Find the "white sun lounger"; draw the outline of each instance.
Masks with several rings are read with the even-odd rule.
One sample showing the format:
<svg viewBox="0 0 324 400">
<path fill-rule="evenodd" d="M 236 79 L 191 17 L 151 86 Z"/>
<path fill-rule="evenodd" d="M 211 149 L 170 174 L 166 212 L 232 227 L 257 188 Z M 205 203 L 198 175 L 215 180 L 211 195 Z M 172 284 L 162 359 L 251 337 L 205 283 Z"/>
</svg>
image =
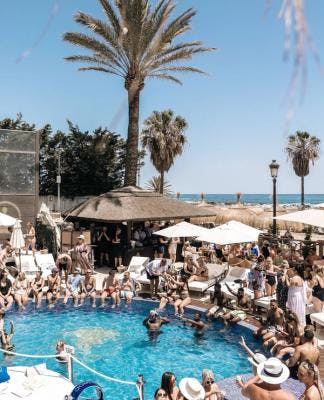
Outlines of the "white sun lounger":
<svg viewBox="0 0 324 400">
<path fill-rule="evenodd" d="M 321 313 L 312 313 L 310 316 L 311 321 L 316 323 L 316 324 L 320 325 L 324 327 L 324 312 L 319 312 Z"/>
<path fill-rule="evenodd" d="M 213 283 L 215 278 L 223 272 L 225 268 L 225 264 L 221 264 L 207 263 L 206 266 L 208 270 L 208 280 L 206 281 L 198 281 L 190 282 L 188 286 L 189 286 L 189 290 L 195 292 L 200 292 L 200 293 L 204 291 Z"/>
</svg>

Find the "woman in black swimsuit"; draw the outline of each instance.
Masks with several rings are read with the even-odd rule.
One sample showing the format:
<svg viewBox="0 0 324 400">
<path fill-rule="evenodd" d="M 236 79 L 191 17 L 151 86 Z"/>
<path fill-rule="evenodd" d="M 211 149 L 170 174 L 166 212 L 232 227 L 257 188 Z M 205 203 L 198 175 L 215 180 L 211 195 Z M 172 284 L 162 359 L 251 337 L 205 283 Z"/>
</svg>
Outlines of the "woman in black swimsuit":
<svg viewBox="0 0 324 400">
<path fill-rule="evenodd" d="M 44 280 L 42 276 L 42 272 L 37 270 L 36 275 L 31 284 L 30 296 L 34 297 L 33 298 L 33 302 L 36 302 L 37 299 L 37 308 L 39 308 L 40 307 L 43 295 Z"/>
<path fill-rule="evenodd" d="M 12 287 L 12 282 L 10 281 L 8 277 L 8 273 L 6 271 L 2 271 L 1 275 L 0 276 L 0 303 L 1 307 L 8 309 L 10 308 L 14 300 L 13 297 L 12 292 L 13 294 Z"/>
<path fill-rule="evenodd" d="M 324 270 L 323 266 L 315 266 L 314 269 L 312 281 L 312 300 L 314 307 L 314 312 L 321 312 L 324 305 Z"/>
</svg>

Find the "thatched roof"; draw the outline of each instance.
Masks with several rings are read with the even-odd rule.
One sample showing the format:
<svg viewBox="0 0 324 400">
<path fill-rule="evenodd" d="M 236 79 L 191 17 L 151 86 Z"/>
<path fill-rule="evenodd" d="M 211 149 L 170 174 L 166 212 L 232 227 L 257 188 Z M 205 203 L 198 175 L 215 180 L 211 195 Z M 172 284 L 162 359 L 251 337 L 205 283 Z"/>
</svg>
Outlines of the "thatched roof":
<svg viewBox="0 0 324 400">
<path fill-rule="evenodd" d="M 201 207 L 161 195 L 161 194 L 136 187 L 123 187 L 123 188 L 110 191 L 99 196 L 86 201 L 73 208 L 68 210 L 63 213 L 66 217 L 72 217 L 80 219 L 87 219 L 115 223 L 123 221 L 167 220 L 171 219 L 197 217 L 201 217 L 215 215 L 214 211 L 210 211 Z"/>
</svg>

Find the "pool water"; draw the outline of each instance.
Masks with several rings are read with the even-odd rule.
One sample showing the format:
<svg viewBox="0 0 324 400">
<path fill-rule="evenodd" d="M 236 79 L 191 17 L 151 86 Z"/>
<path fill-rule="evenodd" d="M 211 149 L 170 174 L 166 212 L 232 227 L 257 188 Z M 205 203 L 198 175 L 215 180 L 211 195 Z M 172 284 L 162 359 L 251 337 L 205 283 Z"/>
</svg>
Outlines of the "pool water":
<svg viewBox="0 0 324 400">
<path fill-rule="evenodd" d="M 122 305 L 114 310 L 109 307 L 93 309 L 87 306 L 76 308 L 59 305 L 54 309 L 44 308 L 36 311 L 31 303 L 26 311 L 9 311 L 6 316 L 6 326 L 11 318 L 15 325 L 15 334 L 13 340 L 17 352 L 29 354 L 53 354 L 58 340 L 63 339 L 66 343 L 75 346 L 75 356 L 89 366 L 100 372 L 113 377 L 136 382 L 138 374 L 143 374 L 145 381 L 145 399 L 153 399 L 153 393 L 158 386 L 163 372 L 171 371 L 176 374 L 178 381 L 183 377 L 190 376 L 200 379 L 202 368 L 208 368 L 214 371 L 217 380 L 238 374 L 248 373 L 252 370 L 246 354 L 238 343 L 240 335 L 244 335 L 248 343 L 253 343 L 251 330 L 240 326 L 231 327 L 226 333 L 220 332 L 223 327 L 222 323 L 218 321 L 209 325 L 202 338 L 196 337 L 192 328 L 183 325 L 181 321 L 173 317 L 171 308 L 167 309 L 172 322 L 162 326 L 162 332 L 155 341 L 150 338 L 142 322 L 152 308 L 157 307 L 157 303 L 139 300 L 126 307 Z M 132 400 L 138 395 L 135 387 L 107 381 L 94 375 L 75 363 L 74 368 L 74 384 L 90 379 L 104 387 L 105 399 L 118 400 Z M 5 363 L 9 365 L 31 365 L 45 361 L 40 359 L 35 360 L 18 357 L 7 357 Z M 48 368 L 66 374 L 66 366 L 54 360 L 47 360 Z"/>
</svg>

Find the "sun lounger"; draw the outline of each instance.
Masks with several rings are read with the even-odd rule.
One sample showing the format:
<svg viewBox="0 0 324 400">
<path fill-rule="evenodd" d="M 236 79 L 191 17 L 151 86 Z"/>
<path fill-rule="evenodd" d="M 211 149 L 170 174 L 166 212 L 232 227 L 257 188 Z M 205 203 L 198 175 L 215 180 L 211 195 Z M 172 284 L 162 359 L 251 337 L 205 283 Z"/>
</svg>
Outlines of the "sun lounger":
<svg viewBox="0 0 324 400">
<path fill-rule="evenodd" d="M 202 293 L 204 291 L 214 282 L 215 278 L 223 272 L 225 267 L 225 264 L 219 264 L 207 263 L 206 266 L 208 270 L 208 280 L 204 281 L 198 281 L 190 282 L 188 286 L 190 291 Z"/>
<path fill-rule="evenodd" d="M 310 318 L 313 324 L 315 321 L 315 323 L 324 327 L 324 312 L 319 312 L 321 313 L 314 313 L 310 314 Z"/>
<path fill-rule="evenodd" d="M 35 257 L 36 263 L 38 267 L 42 272 L 43 277 L 45 278 L 51 273 L 52 267 L 53 269 L 56 265 L 52 254 L 50 252 L 49 254 L 35 253 Z"/>
<path fill-rule="evenodd" d="M 132 279 L 136 279 L 140 277 L 143 273 L 145 270 L 145 268 L 149 261 L 149 257 L 145 257 L 133 256 L 129 264 L 127 271 L 130 272 L 130 275 Z"/>
<path fill-rule="evenodd" d="M 35 263 L 34 257 L 31 253 L 31 255 L 21 254 L 21 256 L 16 256 L 15 258 L 15 262 L 18 270 L 23 272 L 25 273 L 27 278 L 30 277 L 34 276 L 39 269 L 38 268 Z"/>
</svg>

